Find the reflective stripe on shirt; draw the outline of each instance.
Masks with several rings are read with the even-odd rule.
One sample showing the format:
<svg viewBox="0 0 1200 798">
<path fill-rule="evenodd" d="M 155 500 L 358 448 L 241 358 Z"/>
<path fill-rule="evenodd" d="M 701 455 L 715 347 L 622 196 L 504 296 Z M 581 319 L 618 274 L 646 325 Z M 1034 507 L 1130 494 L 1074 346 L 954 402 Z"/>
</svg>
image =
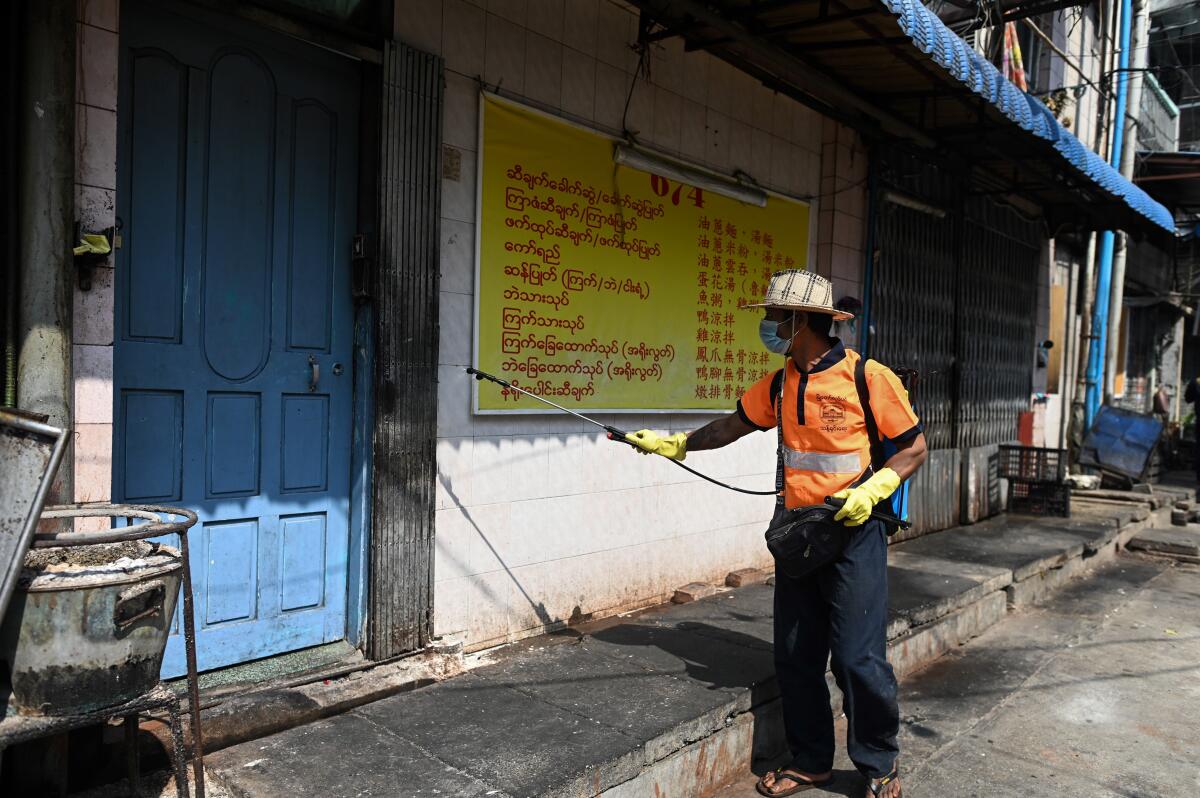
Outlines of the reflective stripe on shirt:
<svg viewBox="0 0 1200 798">
<path fill-rule="evenodd" d="M 862 470 L 859 452 L 845 453 L 825 453 L 801 451 L 784 446 L 784 463 L 789 468 L 829 474 L 859 474 Z"/>
</svg>

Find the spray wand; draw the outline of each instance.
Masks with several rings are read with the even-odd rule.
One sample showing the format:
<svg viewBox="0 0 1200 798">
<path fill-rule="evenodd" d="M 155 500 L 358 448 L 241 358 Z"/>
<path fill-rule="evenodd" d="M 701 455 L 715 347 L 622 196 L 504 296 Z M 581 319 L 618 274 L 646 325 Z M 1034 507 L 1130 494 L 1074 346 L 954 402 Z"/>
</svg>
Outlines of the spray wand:
<svg viewBox="0 0 1200 798">
<path fill-rule="evenodd" d="M 466 371 L 480 381 L 487 380 L 543 403 L 595 426 L 605 431 L 609 439 L 637 448 L 637 446 L 626 438 L 627 433 L 611 425 L 608 425 L 558 404 L 539 395 L 531 392 L 493 375 L 468 366 Z M 678 461 L 671 459 L 670 462 L 690 473 L 711 483 L 730 490 L 750 495 L 777 496 L 777 491 L 755 491 L 731 485 L 708 476 Z"/>
<path fill-rule="evenodd" d="M 605 431 L 609 439 L 620 442 L 635 448 L 640 448 L 626 438 L 627 433 L 612 425 L 608 425 L 565 407 L 486 372 L 468 366 L 465 371 L 479 381 L 487 380 L 555 408 L 560 411 L 580 419 Z M 750 495 L 777 496 L 777 491 L 755 491 L 734 486 L 706 475 L 678 461 L 668 458 L 670 462 L 686 471 L 711 483 L 730 490 Z M 872 518 L 906 529 L 910 527 L 910 523 L 880 509 L 875 509 L 871 514 Z M 840 509 L 845 500 L 825 496 L 825 505 Z"/>
</svg>

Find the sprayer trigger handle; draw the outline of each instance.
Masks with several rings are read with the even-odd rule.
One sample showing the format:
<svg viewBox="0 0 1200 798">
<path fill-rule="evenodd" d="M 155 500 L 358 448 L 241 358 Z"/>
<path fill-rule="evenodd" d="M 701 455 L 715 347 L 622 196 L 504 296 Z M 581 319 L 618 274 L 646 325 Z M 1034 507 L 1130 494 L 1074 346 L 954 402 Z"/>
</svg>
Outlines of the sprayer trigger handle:
<svg viewBox="0 0 1200 798">
<path fill-rule="evenodd" d="M 605 426 L 604 428 L 607 433 L 607 437 L 611 440 L 632 445 L 626 438 L 627 433 L 617 428 L 610 426 Z"/>
</svg>

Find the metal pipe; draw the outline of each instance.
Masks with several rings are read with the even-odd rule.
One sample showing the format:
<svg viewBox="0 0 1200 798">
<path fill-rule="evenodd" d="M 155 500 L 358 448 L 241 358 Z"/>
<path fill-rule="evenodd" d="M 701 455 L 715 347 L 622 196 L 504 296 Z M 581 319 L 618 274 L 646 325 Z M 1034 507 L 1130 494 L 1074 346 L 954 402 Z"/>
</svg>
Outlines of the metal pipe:
<svg viewBox="0 0 1200 798">
<path fill-rule="evenodd" d="M 1137 143 L 1137 117 L 1140 111 L 1148 49 L 1149 7 L 1147 0 L 1133 0 L 1133 15 L 1130 37 L 1130 69 L 1123 74 L 1127 82 L 1128 108 L 1132 110 L 1123 117 L 1123 140 L 1120 155 L 1120 172 L 1124 178 L 1131 180 L 1134 172 Z M 1116 239 L 1108 325 L 1111 332 L 1107 344 L 1104 392 L 1106 399 L 1111 399 L 1115 392 L 1115 380 L 1121 333 L 1125 276 L 1128 253 L 1128 236 L 1123 232 L 1117 232 Z"/>
<path fill-rule="evenodd" d="M 1099 238 L 1096 232 L 1089 234 L 1082 278 L 1082 305 L 1079 322 L 1079 346 L 1076 354 L 1075 381 L 1071 419 L 1073 441 L 1082 441 L 1087 425 L 1087 390 L 1088 386 L 1087 367 L 1092 343 L 1091 336 Z M 1097 59 L 1099 74 L 1111 74 L 1114 54 L 1111 44 L 1116 21 L 1110 14 L 1111 8 L 1109 2 L 1099 2 L 1096 34 L 1100 44 L 1100 51 Z M 1097 98 L 1092 139 L 1092 150 L 1108 160 L 1108 133 L 1114 105 L 1107 94 Z"/>
<path fill-rule="evenodd" d="M 4 133 L 0 138 L 0 155 L 4 160 L 3 174 L 11 176 L 0 189 L 4 193 L 0 203 L 4 218 L 4 240 L 0 254 L 4 262 L 5 293 L 3 314 L 4 326 L 2 335 L 4 365 L 3 369 L 4 377 L 3 396 L 0 405 L 15 407 L 17 399 L 16 365 L 18 289 L 17 274 L 19 229 L 17 215 L 16 182 L 11 178 L 17 174 L 18 166 L 16 133 L 19 103 L 20 47 L 20 24 L 21 4 L 7 4 L 5 19 L 7 32 L 5 73 L 6 77 L 4 107 Z"/>
<path fill-rule="evenodd" d="M 1067 440 L 1071 417 L 1071 410 L 1074 406 L 1076 392 L 1077 354 L 1080 344 L 1079 334 L 1082 328 L 1077 327 L 1078 289 L 1080 278 L 1079 259 L 1071 256 L 1067 289 L 1067 304 L 1064 316 L 1064 337 L 1065 349 L 1061 359 L 1060 390 L 1060 415 L 1058 449 L 1066 449 Z"/>
<path fill-rule="evenodd" d="M 1090 335 L 1094 294 L 1095 269 L 1098 235 L 1093 231 L 1089 236 L 1084 262 L 1084 272 L 1082 278 L 1082 308 L 1079 315 L 1079 344 L 1075 357 L 1075 383 L 1073 391 L 1071 425 L 1083 424 L 1085 428 L 1073 430 L 1072 440 L 1077 439 L 1081 441 L 1086 429 L 1087 366 L 1090 349 Z"/>
<path fill-rule="evenodd" d="M 76 2 L 72 0 L 48 0 L 24 5 L 21 100 L 18 108 L 19 144 L 18 202 L 20 239 L 17 398 L 20 408 L 49 416 L 49 423 L 72 434 L 73 385 L 71 364 L 73 265 L 71 252 L 73 226 L 75 165 Z M 57 475 L 51 501 L 64 502 L 73 500 L 73 457 L 68 453 Z"/>
<path fill-rule="evenodd" d="M 1101 405 L 1108 334 L 1109 309 L 1111 297 L 1112 272 L 1115 236 L 1113 231 L 1107 230 L 1102 234 L 1100 262 L 1097 281 L 1095 306 L 1092 323 L 1092 340 L 1089 349 L 1087 398 L 1085 424 L 1090 426 Z M 1132 7 L 1131 0 L 1121 0 L 1119 47 L 1120 51 L 1115 120 L 1124 120 L 1127 93 Z M 1111 165 L 1118 167 L 1123 144 L 1124 124 L 1113 124 L 1109 160 Z"/>
<path fill-rule="evenodd" d="M 878 145 L 873 145 L 868 160 L 867 209 L 867 234 L 865 252 L 863 291 L 863 310 L 859 325 L 858 339 L 860 351 L 865 358 L 870 354 L 873 309 L 872 296 L 875 277 L 876 255 L 876 239 L 879 222 L 879 155 Z"/>
<path fill-rule="evenodd" d="M 1085 430 L 1086 408 L 1087 380 L 1087 364 L 1089 356 L 1098 236 L 1093 231 L 1088 237 L 1079 288 L 1076 300 L 1079 304 L 1078 325 L 1073 332 L 1076 343 L 1072 355 L 1072 383 L 1068 438 L 1072 441 L 1081 441 Z M 1110 47 L 1109 2 L 1099 2 L 1097 6 L 1097 16 L 1094 33 L 1100 49 L 1095 59 L 1097 76 L 1110 72 L 1111 51 Z M 1090 137 L 1092 150 L 1104 157 L 1107 140 L 1108 120 L 1113 106 L 1108 93 L 1100 93 L 1096 99 L 1096 106 L 1091 116 L 1093 125 Z M 1080 52 L 1083 59 L 1086 38 L 1081 31 Z"/>
</svg>

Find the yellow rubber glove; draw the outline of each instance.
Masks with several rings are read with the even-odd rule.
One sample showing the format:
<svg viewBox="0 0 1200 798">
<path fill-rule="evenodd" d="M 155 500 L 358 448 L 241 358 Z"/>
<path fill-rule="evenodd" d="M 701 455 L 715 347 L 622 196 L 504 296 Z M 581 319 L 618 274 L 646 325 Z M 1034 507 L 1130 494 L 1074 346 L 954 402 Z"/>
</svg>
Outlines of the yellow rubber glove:
<svg viewBox="0 0 1200 798">
<path fill-rule="evenodd" d="M 648 429 L 644 429 L 633 433 L 626 434 L 625 439 L 640 449 L 643 454 L 657 454 L 678 461 L 683 461 L 686 455 L 687 433 L 678 433 L 663 437 Z"/>
<path fill-rule="evenodd" d="M 900 485 L 901 480 L 895 471 L 885 467 L 878 472 L 857 488 L 845 489 L 834 494 L 834 498 L 844 499 L 845 503 L 834 516 L 834 520 L 843 521 L 846 526 L 860 526 L 867 521 L 875 505 L 891 496 Z"/>
<path fill-rule="evenodd" d="M 105 236 L 100 234 L 84 234 L 79 245 L 73 248 L 73 255 L 78 256 L 88 254 L 103 255 L 107 255 L 111 253 L 111 247 Z"/>
</svg>

